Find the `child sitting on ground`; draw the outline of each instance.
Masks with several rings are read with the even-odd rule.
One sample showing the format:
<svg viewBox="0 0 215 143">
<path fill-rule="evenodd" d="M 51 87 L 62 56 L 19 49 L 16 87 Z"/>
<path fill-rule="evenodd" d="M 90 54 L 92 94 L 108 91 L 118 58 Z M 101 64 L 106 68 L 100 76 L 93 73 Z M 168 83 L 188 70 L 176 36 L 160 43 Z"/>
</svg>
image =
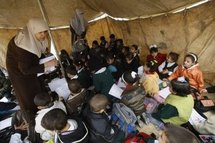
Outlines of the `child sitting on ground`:
<svg viewBox="0 0 215 143">
<path fill-rule="evenodd" d="M 51 131 L 55 133 L 55 143 L 59 142 L 64 143 L 88 143 L 88 130 L 85 124 L 79 118 L 67 117 L 66 113 L 63 110 L 59 109 L 54 109 L 46 113 L 42 119 L 41 124 L 45 129 Z"/>
<path fill-rule="evenodd" d="M 91 107 L 87 107 L 84 112 L 84 116 L 90 130 L 90 143 L 102 143 L 106 142 L 111 143 L 121 143 L 124 138 L 124 134 L 123 132 L 119 130 L 117 126 L 111 124 L 109 120 L 108 116 L 106 112 L 106 107 L 108 104 L 108 100 L 106 96 L 99 94 L 97 94 L 90 100 L 89 105 Z"/>
<path fill-rule="evenodd" d="M 157 73 L 156 74 L 157 65 L 157 61 L 155 60 L 151 60 L 153 61 L 147 62 L 144 66 L 144 74 L 140 80 L 140 82 L 145 90 L 146 94 L 150 95 L 148 96 L 154 96 L 157 92 L 158 94 L 159 88 L 158 82 L 159 78 L 159 77 Z"/>
<path fill-rule="evenodd" d="M 199 96 L 196 98 L 200 98 L 202 97 L 197 95 L 200 95 L 204 90 L 204 85 L 203 74 L 199 67 L 198 60 L 198 58 L 196 54 L 192 53 L 188 53 L 185 57 L 184 60 L 184 64 L 178 67 L 176 71 L 169 77 L 168 76 L 168 80 L 172 80 L 183 76 L 187 79 L 188 79 L 189 83 L 191 87 L 191 89 L 194 94 L 194 95 Z"/>
<path fill-rule="evenodd" d="M 165 123 L 169 123 L 177 125 L 181 125 L 187 122 L 188 122 L 189 119 L 191 115 L 193 107 L 194 107 L 194 101 L 190 91 L 190 87 L 188 82 L 183 78 L 179 78 L 179 79 L 172 80 L 170 83 L 170 89 L 171 93 L 166 99 L 164 104 L 157 112 L 153 114 L 153 117 L 164 122 Z"/>
<path fill-rule="evenodd" d="M 121 101 L 127 106 L 133 110 L 136 115 L 138 115 L 142 114 L 145 110 L 144 106 L 144 102 L 145 92 L 142 87 L 139 86 L 139 78 L 137 73 L 132 71 L 125 71 L 127 72 L 123 73 L 122 78 L 120 79 L 122 79 L 126 86 L 126 87 L 123 92 L 121 96 L 122 97 Z"/>
<path fill-rule="evenodd" d="M 66 104 L 68 111 L 70 114 L 75 113 L 80 113 L 81 110 L 83 105 L 85 102 L 86 97 L 87 93 L 87 90 L 81 87 L 80 82 L 76 79 L 71 79 L 73 80 L 69 80 L 68 83 L 69 91 L 70 89 L 71 93 L 66 102 Z"/>
<path fill-rule="evenodd" d="M 174 72 L 176 71 L 178 64 L 176 63 L 178 59 L 179 55 L 178 54 L 174 52 L 170 52 L 167 57 L 166 61 L 165 61 L 158 67 L 159 75 L 160 79 L 167 78 Z"/>
<path fill-rule="evenodd" d="M 63 110 L 66 114 L 66 108 L 62 101 L 52 101 L 52 97 L 47 93 L 44 92 L 37 94 L 34 99 L 34 103 L 37 107 L 40 110 L 37 113 L 35 120 L 36 124 L 35 125 L 35 131 L 40 134 L 41 139 L 45 140 L 46 141 L 52 139 L 53 139 L 53 135 L 50 134 L 46 129 L 41 126 L 41 121 L 44 115 L 51 110 L 56 109 L 54 108 L 59 108 Z"/>
<path fill-rule="evenodd" d="M 158 66 L 163 63 L 166 59 L 166 54 L 163 54 L 158 51 L 158 46 L 154 44 L 149 47 L 150 53 L 151 54 L 147 56 L 146 60 L 147 62 L 155 60 L 158 62 L 157 66 Z"/>
</svg>

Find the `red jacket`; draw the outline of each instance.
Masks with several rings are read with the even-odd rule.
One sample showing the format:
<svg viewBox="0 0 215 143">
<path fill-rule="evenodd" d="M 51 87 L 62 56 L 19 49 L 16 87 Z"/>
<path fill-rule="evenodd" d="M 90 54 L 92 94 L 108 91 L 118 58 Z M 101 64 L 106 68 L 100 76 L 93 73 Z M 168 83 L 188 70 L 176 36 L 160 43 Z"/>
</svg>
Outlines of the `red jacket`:
<svg viewBox="0 0 215 143">
<path fill-rule="evenodd" d="M 154 58 L 151 54 L 147 56 L 147 60 L 146 58 L 147 62 L 154 60 L 156 60 L 158 62 L 158 66 L 162 64 L 166 59 L 167 54 L 166 56 L 166 54 L 158 53 L 156 57 Z"/>
<path fill-rule="evenodd" d="M 200 92 L 204 87 L 203 73 L 202 72 L 199 67 L 199 64 L 197 64 L 187 69 L 184 66 L 180 65 L 175 72 L 171 75 L 170 76 L 168 79 L 168 80 L 172 80 L 179 77 L 184 76 L 184 77 L 189 79 L 189 82 L 190 86 L 196 89 Z"/>
</svg>

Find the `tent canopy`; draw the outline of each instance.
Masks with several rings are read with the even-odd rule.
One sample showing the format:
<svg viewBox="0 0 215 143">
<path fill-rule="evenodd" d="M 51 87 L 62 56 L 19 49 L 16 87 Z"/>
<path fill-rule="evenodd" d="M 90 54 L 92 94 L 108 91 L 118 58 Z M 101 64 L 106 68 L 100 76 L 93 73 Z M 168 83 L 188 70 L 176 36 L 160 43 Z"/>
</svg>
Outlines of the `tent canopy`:
<svg viewBox="0 0 215 143">
<path fill-rule="evenodd" d="M 170 0 L 172 1 L 166 0 L 126 0 L 41 0 L 46 10 L 48 18 L 49 18 L 50 26 L 56 27 L 57 26 L 65 26 L 69 24 L 69 21 L 74 14 L 74 9 L 78 8 L 85 12 L 85 17 L 86 15 L 87 20 L 91 20 L 95 18 L 103 13 L 107 13 L 109 15 L 114 17 L 127 18 L 131 18 L 135 17 L 155 15 L 155 14 L 164 13 L 181 8 L 185 7 L 201 0 Z M 36 17 L 42 17 L 38 3 L 38 0 L 0 0 L 0 27 L 6 28 L 10 28 L 23 27 L 27 22 L 29 18 Z"/>
</svg>

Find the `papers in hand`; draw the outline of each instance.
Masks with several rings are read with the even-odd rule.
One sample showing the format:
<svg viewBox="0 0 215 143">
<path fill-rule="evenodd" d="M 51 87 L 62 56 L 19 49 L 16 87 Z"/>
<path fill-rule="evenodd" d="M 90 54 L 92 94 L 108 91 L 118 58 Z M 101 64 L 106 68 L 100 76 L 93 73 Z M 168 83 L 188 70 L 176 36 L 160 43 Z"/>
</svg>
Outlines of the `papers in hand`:
<svg viewBox="0 0 215 143">
<path fill-rule="evenodd" d="M 55 91 L 58 95 L 59 96 L 64 98 L 64 100 L 67 100 L 70 94 L 70 90 L 69 90 L 67 82 L 65 78 L 59 79 L 61 78 L 57 78 L 53 79 L 49 84 L 48 82 L 48 85 L 51 90 L 51 91 Z"/>
<path fill-rule="evenodd" d="M 123 90 L 115 84 L 113 84 L 109 92 L 109 94 L 119 99 L 121 99 L 121 97 Z"/>
<path fill-rule="evenodd" d="M 190 117 L 189 121 L 191 125 L 197 125 L 205 121 L 206 119 L 201 116 L 195 109 L 193 109 Z"/>
<path fill-rule="evenodd" d="M 169 94 L 170 96 L 171 91 L 170 93 L 169 87 L 165 87 L 167 88 L 164 88 L 157 93 L 163 98 L 166 99 Z"/>
<path fill-rule="evenodd" d="M 55 59 L 55 56 L 53 55 L 42 59 L 40 59 L 39 64 L 43 64 L 52 60 Z M 56 69 L 53 65 L 53 67 L 50 67 L 46 68 L 46 72 L 49 73 L 55 70 Z M 45 73 L 38 73 L 37 76 L 40 76 L 44 74 Z"/>
</svg>

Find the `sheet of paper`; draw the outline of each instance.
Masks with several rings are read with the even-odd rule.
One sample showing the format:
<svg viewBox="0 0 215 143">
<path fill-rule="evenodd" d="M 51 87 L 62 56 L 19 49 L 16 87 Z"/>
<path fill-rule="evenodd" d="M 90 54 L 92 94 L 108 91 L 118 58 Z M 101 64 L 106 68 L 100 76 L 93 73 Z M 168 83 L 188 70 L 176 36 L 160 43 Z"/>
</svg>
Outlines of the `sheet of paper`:
<svg viewBox="0 0 215 143">
<path fill-rule="evenodd" d="M 144 71 L 143 66 L 139 66 L 141 67 L 138 67 L 138 73 L 139 77 L 142 77 L 144 73 L 143 74 Z"/>
<path fill-rule="evenodd" d="M 189 121 L 191 125 L 196 125 L 201 123 L 205 121 L 206 119 L 201 116 L 195 109 L 193 109 L 190 117 Z"/>
<path fill-rule="evenodd" d="M 8 118 L 4 120 L 0 121 L 0 130 L 4 129 L 11 126 L 11 122 L 12 118 L 11 116 L 10 118 Z"/>
<path fill-rule="evenodd" d="M 60 96 L 58 97 L 63 97 L 65 101 L 66 100 L 67 100 L 71 92 L 70 91 L 68 87 L 68 84 L 66 83 L 62 85 L 55 90 L 55 92 Z"/>
<path fill-rule="evenodd" d="M 123 90 L 115 84 L 113 84 L 109 92 L 109 94 L 119 99 L 121 99 L 121 97 Z"/>
<path fill-rule="evenodd" d="M 39 64 L 43 64 L 56 58 L 55 57 L 54 55 L 48 57 L 41 59 L 40 58 Z M 46 72 L 49 73 L 55 70 L 56 69 L 53 65 L 53 67 L 50 67 L 46 69 Z M 38 73 L 37 76 L 41 76 L 42 75 L 46 73 Z"/>
<path fill-rule="evenodd" d="M 54 55 L 48 57 L 41 59 L 40 58 L 39 64 L 43 64 L 56 58 L 55 57 Z"/>
<path fill-rule="evenodd" d="M 166 99 L 169 94 L 170 96 L 171 91 L 170 93 L 169 87 L 167 87 L 163 89 L 158 92 L 158 93 L 162 98 Z"/>
<path fill-rule="evenodd" d="M 56 89 L 62 85 L 62 84 L 66 83 L 66 79 L 64 78 L 59 79 L 61 78 L 57 78 L 53 79 L 49 84 L 48 82 L 48 85 L 51 90 L 51 91 L 55 91 L 55 89 Z"/>
<path fill-rule="evenodd" d="M 64 100 L 66 100 L 70 94 L 70 90 L 69 90 L 67 82 L 65 78 L 60 78 L 62 79 L 58 78 L 53 79 L 49 84 L 48 82 L 48 85 L 51 91 L 55 91 L 58 95 L 59 96 L 64 98 Z"/>
<path fill-rule="evenodd" d="M 125 84 L 122 80 L 122 78 L 119 78 L 118 83 L 117 81 L 117 86 L 121 88 L 121 89 L 125 89 L 126 85 Z"/>
</svg>

